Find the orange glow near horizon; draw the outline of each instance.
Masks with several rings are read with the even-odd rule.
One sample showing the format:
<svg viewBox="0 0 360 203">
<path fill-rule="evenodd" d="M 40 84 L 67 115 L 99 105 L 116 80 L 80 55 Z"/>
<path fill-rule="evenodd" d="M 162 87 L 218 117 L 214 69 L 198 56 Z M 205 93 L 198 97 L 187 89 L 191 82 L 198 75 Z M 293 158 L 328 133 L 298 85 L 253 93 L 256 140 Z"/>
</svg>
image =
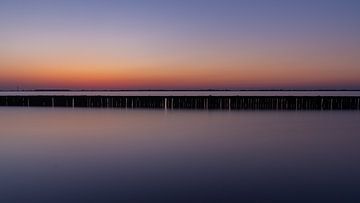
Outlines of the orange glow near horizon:
<svg viewBox="0 0 360 203">
<path fill-rule="evenodd" d="M 20 60 L 14 60 L 0 64 L 8 70 L 0 75 L 0 80 L 4 83 L 8 83 L 22 87 L 41 88 L 97 89 L 167 89 L 228 88 L 247 88 L 252 87 L 256 88 L 273 87 L 296 87 L 304 84 L 315 85 L 330 85 L 340 83 L 348 84 L 355 83 L 359 80 L 360 71 L 352 72 L 340 72 L 336 66 L 343 65 L 334 63 L 327 66 L 318 61 L 307 63 L 301 63 L 297 62 L 293 64 L 289 61 L 278 59 L 255 58 L 241 61 L 236 60 L 224 62 L 224 60 L 214 59 L 210 59 L 205 63 L 198 62 L 198 63 L 165 62 L 131 61 L 125 61 L 122 63 L 109 62 L 105 63 L 100 60 L 93 59 L 83 60 L 62 60 L 61 63 L 56 61 L 52 61 L 45 57 L 47 60 L 37 61 L 31 60 L 23 62 Z"/>
<path fill-rule="evenodd" d="M 156 45 L 148 43 L 145 39 L 142 43 L 128 42 L 122 46 L 115 46 L 99 37 L 83 41 L 79 38 L 64 40 L 56 40 L 57 36 L 53 36 L 55 41 L 23 39 L 25 43 L 6 44 L 8 49 L 0 48 L 0 85 L 12 89 L 19 87 L 26 89 L 58 88 L 75 89 L 235 89 L 300 88 L 304 87 L 309 88 L 360 86 L 360 63 L 357 47 L 351 48 L 338 46 L 332 49 L 320 46 L 303 45 L 298 42 L 290 45 L 276 44 L 261 44 L 261 42 L 237 42 L 233 45 L 229 42 L 219 42 L 189 45 L 185 46 L 178 42 L 172 45 L 163 45 L 156 49 L 148 48 Z"/>
</svg>

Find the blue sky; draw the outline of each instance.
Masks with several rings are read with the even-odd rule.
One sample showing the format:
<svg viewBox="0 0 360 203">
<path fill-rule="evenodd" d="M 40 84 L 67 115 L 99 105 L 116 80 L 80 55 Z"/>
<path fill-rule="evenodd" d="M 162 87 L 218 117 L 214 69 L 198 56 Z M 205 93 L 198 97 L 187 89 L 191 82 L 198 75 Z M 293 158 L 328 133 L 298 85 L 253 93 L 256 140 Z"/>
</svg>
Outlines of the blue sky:
<svg viewBox="0 0 360 203">
<path fill-rule="evenodd" d="M 20 83 L 27 88 L 61 86 L 61 79 L 55 84 L 47 83 L 42 76 L 35 73 L 55 71 L 64 72 L 79 68 L 71 80 L 75 80 L 78 74 L 87 73 L 90 67 L 84 60 L 91 57 L 94 65 L 90 71 L 104 74 L 104 80 L 109 75 L 119 75 L 110 79 L 112 84 L 94 80 L 92 85 L 79 82 L 68 87 L 114 88 L 179 87 L 197 88 L 204 87 L 214 88 L 219 87 L 240 88 L 303 87 L 356 88 L 360 87 L 359 65 L 360 41 L 360 1 L 350 0 L 305 0 L 301 1 L 279 0 L 183 0 L 134 0 L 130 1 L 70 0 L 54 1 L 46 0 L 0 0 L 0 41 L 2 45 L 0 49 L 0 72 L 4 79 L 0 87 L 10 88 Z M 62 64 L 64 60 L 69 58 L 69 53 L 73 54 L 80 53 L 74 63 Z M 267 77 L 263 75 L 256 76 L 256 72 L 274 72 L 278 74 Z M 188 77 L 192 78 L 188 85 L 177 84 Z M 222 81 L 215 77 L 225 69 Z M 65 84 L 70 74 L 63 73 L 62 78 Z M 152 80 L 163 80 L 162 84 L 154 84 Z M 131 80 L 140 81 L 141 85 L 131 84 Z M 167 83 L 175 78 L 178 83 Z M 204 76 L 199 75 L 200 71 L 207 72 Z M 79 80 L 87 80 L 79 75 Z M 116 63 L 116 57 L 122 61 Z M 197 77 L 202 82 L 195 82 Z M 26 61 L 23 65 L 18 61 Z M 315 70 L 312 75 L 309 70 Z"/>
</svg>

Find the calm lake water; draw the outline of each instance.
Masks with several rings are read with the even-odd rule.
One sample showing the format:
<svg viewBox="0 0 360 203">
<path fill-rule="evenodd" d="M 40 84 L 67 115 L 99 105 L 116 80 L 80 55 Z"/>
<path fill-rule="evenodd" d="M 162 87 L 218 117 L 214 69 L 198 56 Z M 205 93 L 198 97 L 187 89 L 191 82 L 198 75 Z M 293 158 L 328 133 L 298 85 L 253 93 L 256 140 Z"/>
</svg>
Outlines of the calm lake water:
<svg viewBox="0 0 360 203">
<path fill-rule="evenodd" d="M 360 112 L 356 111 L 225 111 L 183 111 L 59 108 L 22 108 L 0 107 L 0 202 L 202 202 L 352 202 L 360 202 Z"/>
</svg>

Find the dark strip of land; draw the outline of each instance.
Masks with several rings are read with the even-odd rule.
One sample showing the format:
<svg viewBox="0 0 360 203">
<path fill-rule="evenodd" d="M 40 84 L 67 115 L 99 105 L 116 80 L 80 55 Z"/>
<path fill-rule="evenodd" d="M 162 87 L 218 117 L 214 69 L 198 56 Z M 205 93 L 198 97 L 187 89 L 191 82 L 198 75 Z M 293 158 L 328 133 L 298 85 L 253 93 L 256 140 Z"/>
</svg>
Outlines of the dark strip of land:
<svg viewBox="0 0 360 203">
<path fill-rule="evenodd" d="M 171 109 L 211 109 L 234 110 L 360 110 L 360 97 L 356 96 L 0 96 L 0 106 L 12 106 L 35 107 L 76 107 L 99 108 L 138 108 Z"/>
<path fill-rule="evenodd" d="M 360 91 L 360 89 L 20 89 L 22 90 L 16 89 L 1 89 L 0 92 L 200 92 L 204 91 L 209 92 L 274 92 L 272 91 L 281 92 L 322 92 L 356 92 Z"/>
</svg>

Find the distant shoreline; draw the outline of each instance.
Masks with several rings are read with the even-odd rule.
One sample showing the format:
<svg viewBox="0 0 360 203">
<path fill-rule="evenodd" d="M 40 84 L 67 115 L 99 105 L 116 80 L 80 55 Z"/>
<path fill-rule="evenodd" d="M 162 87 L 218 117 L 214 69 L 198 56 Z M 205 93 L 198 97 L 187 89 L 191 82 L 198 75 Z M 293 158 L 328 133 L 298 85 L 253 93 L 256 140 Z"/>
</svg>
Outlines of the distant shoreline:
<svg viewBox="0 0 360 203">
<path fill-rule="evenodd" d="M 111 90 L 103 89 L 99 90 L 89 89 L 83 89 L 79 90 L 71 89 L 35 89 L 31 90 L 0 90 L 0 92 L 199 92 L 203 91 L 210 92 L 220 92 L 218 91 L 225 92 L 223 91 L 230 92 L 257 92 L 262 91 L 266 92 L 270 91 L 287 92 L 307 92 L 320 91 L 324 92 L 333 91 L 360 91 L 360 89 L 306 89 L 237 89 L 184 89 L 168 89 L 170 90 L 164 89 L 139 89 L 129 90 L 123 89 Z"/>
</svg>

